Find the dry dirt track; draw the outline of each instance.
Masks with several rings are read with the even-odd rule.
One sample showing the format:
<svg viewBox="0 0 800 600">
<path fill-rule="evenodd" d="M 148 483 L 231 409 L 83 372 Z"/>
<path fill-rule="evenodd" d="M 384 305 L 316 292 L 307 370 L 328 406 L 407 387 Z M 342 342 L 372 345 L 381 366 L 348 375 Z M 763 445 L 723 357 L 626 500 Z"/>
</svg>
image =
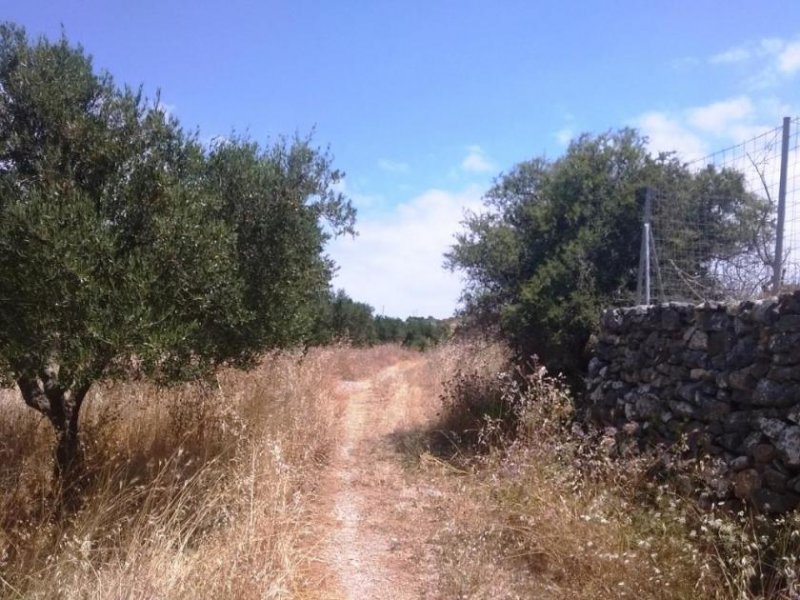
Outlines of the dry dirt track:
<svg viewBox="0 0 800 600">
<path fill-rule="evenodd" d="M 342 441 L 322 489 L 330 518 L 325 553 L 332 580 L 324 597 L 352 600 L 373 599 L 412 599 L 428 597 L 434 578 L 429 540 L 435 524 L 431 511 L 426 510 L 428 503 L 438 492 L 418 480 L 402 465 L 403 455 L 398 446 L 406 433 L 425 425 L 433 416 L 436 400 L 427 397 L 411 383 L 414 369 L 420 367 L 417 361 L 405 361 L 380 371 L 376 376 L 361 381 L 341 382 L 340 391 L 344 397 L 344 405 Z"/>
</svg>

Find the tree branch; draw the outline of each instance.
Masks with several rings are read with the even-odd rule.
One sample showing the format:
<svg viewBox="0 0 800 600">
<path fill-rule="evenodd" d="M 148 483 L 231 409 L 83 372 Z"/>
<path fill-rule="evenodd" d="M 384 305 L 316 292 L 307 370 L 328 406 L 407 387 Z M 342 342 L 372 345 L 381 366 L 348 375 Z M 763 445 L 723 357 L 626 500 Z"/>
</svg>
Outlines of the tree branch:
<svg viewBox="0 0 800 600">
<path fill-rule="evenodd" d="M 49 418 L 52 416 L 51 404 L 41 384 L 38 380 L 34 380 L 24 376 L 20 376 L 16 381 L 24 400 L 27 405 L 43 414 Z"/>
</svg>

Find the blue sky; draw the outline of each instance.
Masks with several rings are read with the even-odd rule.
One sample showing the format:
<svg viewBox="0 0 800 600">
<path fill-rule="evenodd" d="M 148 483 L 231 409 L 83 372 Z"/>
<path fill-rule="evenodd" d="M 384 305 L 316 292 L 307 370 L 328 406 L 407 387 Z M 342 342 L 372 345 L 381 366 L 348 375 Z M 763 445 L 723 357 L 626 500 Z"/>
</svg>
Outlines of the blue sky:
<svg viewBox="0 0 800 600">
<path fill-rule="evenodd" d="M 465 209 L 478 209 L 481 196 L 495 176 L 520 161 L 539 155 L 557 157 L 573 135 L 632 125 L 650 137 L 653 150 L 679 150 L 688 160 L 778 125 L 783 115 L 800 115 L 800 3 L 769 1 L 591 1 L 531 2 L 409 1 L 178 2 L 173 0 L 125 2 L 90 0 L 0 0 L 0 16 L 25 26 L 32 35 L 58 36 L 62 24 L 70 40 L 81 43 L 94 57 L 96 66 L 110 71 L 120 83 L 143 84 L 150 95 L 160 88 L 163 101 L 188 128 L 198 127 L 203 138 L 245 131 L 257 140 L 316 129 L 315 141 L 332 149 L 336 166 L 348 173 L 342 187 L 359 207 L 359 238 L 334 241 L 329 250 L 341 265 L 335 283 L 385 314 L 447 316 L 454 310 L 460 287 L 458 276 L 442 270 L 442 258 Z"/>
</svg>

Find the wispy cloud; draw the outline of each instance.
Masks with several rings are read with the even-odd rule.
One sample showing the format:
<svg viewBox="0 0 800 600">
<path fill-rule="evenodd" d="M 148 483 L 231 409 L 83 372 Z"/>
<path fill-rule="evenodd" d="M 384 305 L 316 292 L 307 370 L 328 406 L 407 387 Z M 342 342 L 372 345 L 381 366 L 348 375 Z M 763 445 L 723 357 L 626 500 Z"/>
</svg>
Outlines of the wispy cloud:
<svg viewBox="0 0 800 600">
<path fill-rule="evenodd" d="M 681 119 L 659 111 L 650 111 L 634 119 L 633 123 L 642 133 L 648 137 L 650 149 L 655 152 L 677 152 L 686 161 L 702 158 L 709 150 L 701 137 L 692 132 Z"/>
<path fill-rule="evenodd" d="M 200 143 L 205 147 L 210 149 L 220 145 L 226 144 L 232 141 L 230 137 L 226 135 L 220 134 L 212 135 L 201 136 L 199 139 Z"/>
<path fill-rule="evenodd" d="M 489 158 L 480 146 L 476 145 L 472 145 L 467 148 L 468 153 L 461 163 L 461 168 L 465 171 L 473 173 L 487 173 L 496 171 L 497 167 Z"/>
<path fill-rule="evenodd" d="M 653 152 L 674 151 L 684 160 L 689 161 L 702 157 L 719 148 L 738 143 L 765 132 L 779 125 L 782 116 L 792 113 L 790 107 L 769 97 L 755 97 L 742 95 L 676 111 L 648 111 L 631 121 L 649 140 L 649 146 Z"/>
<path fill-rule="evenodd" d="M 567 146 L 571 140 L 575 137 L 574 131 L 569 127 L 565 127 L 555 132 L 554 136 L 558 143 L 563 146 Z"/>
<path fill-rule="evenodd" d="M 763 89 L 773 87 L 785 82 L 800 70 L 800 40 L 796 39 L 775 38 L 766 38 L 756 41 L 748 41 L 711 56 L 707 61 L 713 65 L 724 66 L 736 66 L 746 68 L 752 71 L 746 82 L 748 87 L 752 89 Z"/>
<path fill-rule="evenodd" d="M 796 41 L 786 45 L 778 55 L 778 69 L 783 73 L 791 75 L 800 70 L 800 41 Z"/>
<path fill-rule="evenodd" d="M 169 103 L 161 101 L 160 100 L 156 106 L 156 108 L 168 117 L 177 117 L 177 105 L 173 103 Z"/>
<path fill-rule="evenodd" d="M 753 60 L 774 57 L 780 53 L 787 45 L 786 39 L 778 38 L 764 38 L 757 41 L 747 41 L 739 45 L 731 47 L 723 51 L 711 56 L 708 60 L 711 64 L 726 65 L 744 63 Z"/>
<path fill-rule="evenodd" d="M 751 50 L 745 47 L 735 47 L 737 48 L 732 48 L 712 56 L 709 60 L 712 64 L 729 64 L 745 62 L 751 58 L 752 54 Z"/>
<path fill-rule="evenodd" d="M 357 209 L 368 209 L 380 207 L 384 202 L 384 198 L 379 195 L 365 194 L 349 185 L 346 178 L 342 178 L 335 184 L 331 187 L 335 191 L 341 193 L 350 199 Z"/>
<path fill-rule="evenodd" d="M 407 163 L 393 160 L 389 159 L 379 159 L 378 164 L 379 168 L 386 172 L 393 173 L 406 173 L 411 169 Z"/>
<path fill-rule="evenodd" d="M 686 111 L 687 120 L 695 128 L 718 135 L 725 135 L 730 129 L 732 125 L 748 118 L 754 113 L 755 108 L 751 99 L 747 95 L 716 102 L 703 106 L 692 108 Z"/>
</svg>

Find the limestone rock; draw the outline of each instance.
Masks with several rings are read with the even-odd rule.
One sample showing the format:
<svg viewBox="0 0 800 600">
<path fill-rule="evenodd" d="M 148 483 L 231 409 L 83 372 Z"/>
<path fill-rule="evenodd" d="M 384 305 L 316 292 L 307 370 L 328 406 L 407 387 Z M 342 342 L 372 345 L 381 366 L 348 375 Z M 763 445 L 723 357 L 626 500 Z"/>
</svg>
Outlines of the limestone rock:
<svg viewBox="0 0 800 600">
<path fill-rule="evenodd" d="M 781 383 L 768 379 L 762 379 L 756 386 L 752 399 L 753 404 L 760 406 L 764 406 L 785 407 L 800 402 L 800 385 L 785 383 Z"/>
<path fill-rule="evenodd" d="M 755 302 L 752 311 L 752 316 L 754 320 L 760 323 L 769 325 L 775 321 L 778 317 L 777 308 L 777 298 L 769 298 L 761 300 Z"/>
<path fill-rule="evenodd" d="M 729 386 L 734 389 L 741 390 L 751 390 L 755 388 L 756 384 L 755 378 L 752 376 L 750 367 L 745 368 L 729 373 L 727 380 Z"/>
<path fill-rule="evenodd" d="M 760 431 L 773 441 L 778 439 L 786 428 L 786 423 L 780 419 L 770 418 L 759 418 L 757 421 L 757 425 Z"/>
<path fill-rule="evenodd" d="M 775 329 L 780 332 L 796 332 L 800 331 L 800 315 L 794 314 L 785 314 L 787 315 L 782 315 L 774 325 Z"/>
<path fill-rule="evenodd" d="M 793 425 L 785 428 L 776 442 L 775 446 L 787 466 L 794 468 L 800 467 L 800 426 Z"/>
<path fill-rule="evenodd" d="M 694 418 L 697 413 L 697 409 L 691 404 L 685 401 L 677 400 L 670 400 L 668 403 L 669 408 L 674 415 L 685 418 Z"/>
<path fill-rule="evenodd" d="M 706 350 L 708 347 L 708 340 L 709 342 L 708 334 L 705 332 L 700 330 L 696 330 L 688 340 L 688 347 L 692 350 Z"/>
<path fill-rule="evenodd" d="M 636 397 L 635 404 L 635 409 L 636 413 L 640 419 L 647 420 L 657 417 L 661 411 L 661 402 L 658 396 L 649 393 L 645 393 Z"/>
</svg>

